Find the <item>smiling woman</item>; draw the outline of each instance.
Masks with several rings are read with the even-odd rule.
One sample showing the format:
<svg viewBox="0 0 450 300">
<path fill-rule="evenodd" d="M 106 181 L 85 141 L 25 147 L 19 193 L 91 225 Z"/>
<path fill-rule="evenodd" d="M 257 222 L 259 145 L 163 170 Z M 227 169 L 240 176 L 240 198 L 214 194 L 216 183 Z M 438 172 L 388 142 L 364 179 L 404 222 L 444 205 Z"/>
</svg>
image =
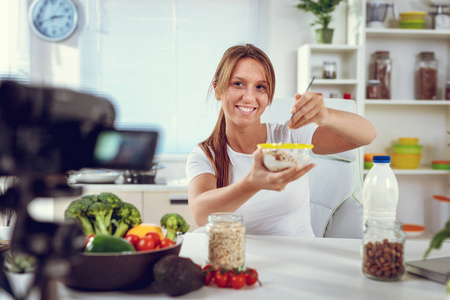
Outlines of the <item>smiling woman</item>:
<svg viewBox="0 0 450 300">
<path fill-rule="evenodd" d="M 263 152 L 257 145 L 279 143 L 314 144 L 312 151 L 316 154 L 332 154 L 354 149 L 371 142 L 376 137 L 376 132 L 372 124 L 357 114 L 333 109 L 326 107 L 322 96 L 310 91 L 295 95 L 291 112 L 292 116 L 283 124 L 261 122 L 261 116 L 273 99 L 275 84 L 275 73 L 271 61 L 263 51 L 251 44 L 232 46 L 225 52 L 216 70 L 211 84 L 217 101 L 221 103 L 221 110 L 216 124 L 210 136 L 193 149 L 189 155 L 186 168 L 189 185 L 188 201 L 193 216 L 198 226 L 205 225 L 209 215 L 218 212 L 232 212 L 242 216 L 248 234 L 285 235 L 313 237 L 310 216 L 310 193 L 307 173 L 316 165 L 295 165 L 282 170 L 272 171 L 263 165 Z"/>
</svg>

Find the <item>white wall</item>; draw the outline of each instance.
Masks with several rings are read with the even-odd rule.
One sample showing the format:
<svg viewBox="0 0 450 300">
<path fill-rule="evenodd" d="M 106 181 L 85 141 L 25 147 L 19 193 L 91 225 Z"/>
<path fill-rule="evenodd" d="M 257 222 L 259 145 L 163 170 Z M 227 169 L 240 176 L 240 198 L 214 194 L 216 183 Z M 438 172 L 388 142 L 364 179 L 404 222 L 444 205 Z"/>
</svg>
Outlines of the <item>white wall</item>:
<svg viewBox="0 0 450 300">
<path fill-rule="evenodd" d="M 160 129 L 161 137 L 158 154 L 186 154 L 196 144 L 209 135 L 216 121 L 218 107 L 213 99 L 206 99 L 209 84 L 219 60 L 225 50 L 234 44 L 250 42 L 266 51 L 274 65 L 277 77 L 276 98 L 291 97 L 296 93 L 296 49 L 305 43 L 315 43 L 314 30 L 310 25 L 313 15 L 297 9 L 293 0 L 118 0 L 74 0 L 80 11 L 80 25 L 75 34 L 65 41 L 57 43 L 45 42 L 28 31 L 31 61 L 29 69 L 22 68 L 22 73 L 28 73 L 34 83 L 40 83 L 99 92 L 112 100 L 116 105 L 118 115 L 116 120 L 119 127 L 151 127 Z M 30 29 L 26 21 L 26 8 L 32 0 L 1 0 L 0 11 L 25 32 Z M 335 29 L 334 43 L 346 43 L 346 3 L 341 3 L 335 13 L 335 20 L 332 25 Z M 17 43 L 8 33 L 8 26 L 0 29 L 0 40 Z M 10 7 L 18 1 L 24 3 L 20 9 Z M 13 59 L 8 58 L 7 65 L 17 64 Z M 9 46 L 7 52 L 12 53 L 17 50 Z"/>
</svg>

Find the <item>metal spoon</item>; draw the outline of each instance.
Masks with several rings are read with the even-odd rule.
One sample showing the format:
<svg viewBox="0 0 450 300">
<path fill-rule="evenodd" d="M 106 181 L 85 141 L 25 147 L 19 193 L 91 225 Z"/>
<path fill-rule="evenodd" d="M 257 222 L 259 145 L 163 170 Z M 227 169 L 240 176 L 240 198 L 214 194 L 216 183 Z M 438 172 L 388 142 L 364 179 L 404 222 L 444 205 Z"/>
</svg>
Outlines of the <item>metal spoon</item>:
<svg viewBox="0 0 450 300">
<path fill-rule="evenodd" d="M 313 83 L 315 78 L 315 76 L 313 76 L 312 79 L 307 88 L 305 91 L 305 93 L 309 90 Z M 286 129 L 288 130 L 290 129 L 286 126 L 283 128 L 282 135 L 280 136 L 284 137 L 284 136 Z M 291 121 L 295 113 L 292 113 L 291 117 L 288 123 Z M 281 145 L 284 143 L 282 142 L 278 143 Z"/>
</svg>

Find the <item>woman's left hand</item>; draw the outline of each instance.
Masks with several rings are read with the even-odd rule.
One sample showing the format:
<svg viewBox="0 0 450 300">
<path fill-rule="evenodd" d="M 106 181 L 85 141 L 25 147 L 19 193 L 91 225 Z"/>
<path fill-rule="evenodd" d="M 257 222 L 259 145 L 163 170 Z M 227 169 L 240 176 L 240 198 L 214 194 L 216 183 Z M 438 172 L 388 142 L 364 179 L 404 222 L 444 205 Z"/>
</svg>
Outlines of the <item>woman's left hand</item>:
<svg viewBox="0 0 450 300">
<path fill-rule="evenodd" d="M 301 95 L 297 94 L 295 96 L 295 102 L 291 110 L 292 116 L 288 126 L 291 129 L 296 129 L 313 122 L 320 126 L 321 125 L 326 125 L 329 119 L 329 112 L 324 103 L 322 96 L 310 91 L 309 91 Z"/>
</svg>

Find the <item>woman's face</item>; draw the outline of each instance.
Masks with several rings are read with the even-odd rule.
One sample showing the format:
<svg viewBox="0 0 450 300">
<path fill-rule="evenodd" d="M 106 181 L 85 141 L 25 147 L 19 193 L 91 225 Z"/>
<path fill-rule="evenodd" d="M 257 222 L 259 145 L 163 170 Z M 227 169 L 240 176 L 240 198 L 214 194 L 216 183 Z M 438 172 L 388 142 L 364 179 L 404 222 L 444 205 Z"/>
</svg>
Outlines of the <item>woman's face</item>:
<svg viewBox="0 0 450 300">
<path fill-rule="evenodd" d="M 224 96 L 220 99 L 222 107 L 224 111 L 227 123 L 227 126 L 234 124 L 240 127 L 247 127 L 260 124 L 260 118 L 268 105 L 269 101 L 268 90 L 268 85 L 264 68 L 262 64 L 256 60 L 251 58 L 243 58 L 238 61 L 233 71 Z"/>
</svg>

